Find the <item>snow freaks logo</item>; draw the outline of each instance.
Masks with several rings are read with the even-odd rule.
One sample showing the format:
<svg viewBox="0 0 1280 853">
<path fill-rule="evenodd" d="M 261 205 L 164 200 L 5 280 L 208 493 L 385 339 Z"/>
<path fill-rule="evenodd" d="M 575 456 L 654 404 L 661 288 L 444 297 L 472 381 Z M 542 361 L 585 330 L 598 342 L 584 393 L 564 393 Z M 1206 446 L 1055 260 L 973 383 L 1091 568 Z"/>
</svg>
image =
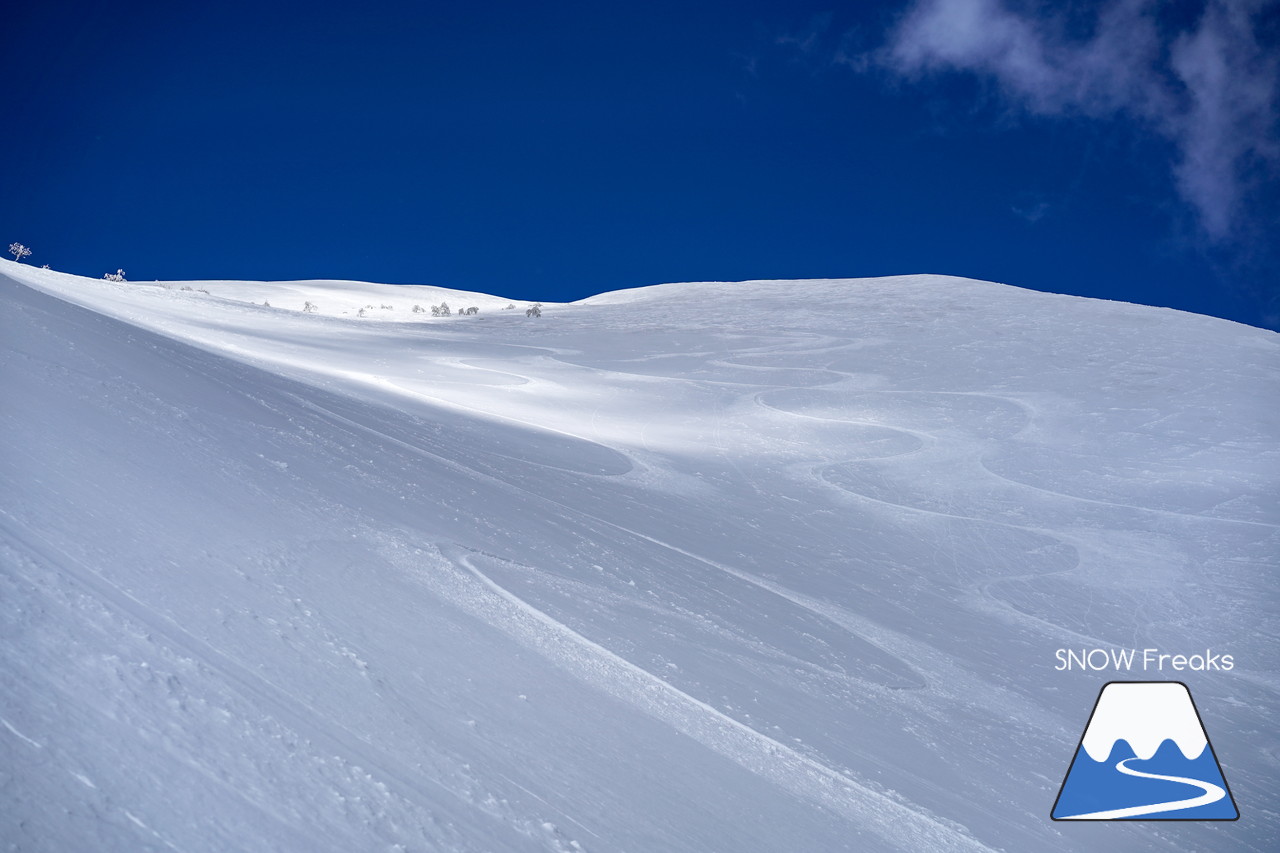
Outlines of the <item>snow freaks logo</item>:
<svg viewBox="0 0 1280 853">
<path fill-rule="evenodd" d="M 1053 820 L 1236 820 L 1239 814 L 1187 686 L 1180 682 L 1111 682 L 1103 686 L 1051 812 Z"/>
</svg>

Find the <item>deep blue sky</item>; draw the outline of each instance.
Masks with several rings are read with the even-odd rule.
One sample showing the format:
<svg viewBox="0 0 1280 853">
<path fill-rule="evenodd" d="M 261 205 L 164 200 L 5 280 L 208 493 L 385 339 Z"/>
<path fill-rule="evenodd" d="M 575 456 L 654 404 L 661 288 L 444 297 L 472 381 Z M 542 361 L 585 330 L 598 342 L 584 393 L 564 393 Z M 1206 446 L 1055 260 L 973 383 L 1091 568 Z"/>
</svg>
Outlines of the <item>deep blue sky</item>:
<svg viewBox="0 0 1280 853">
<path fill-rule="evenodd" d="M 1275 2 L 1248 19 L 1243 52 L 1224 2 L 1156 5 L 1145 18 L 1160 41 L 1126 95 L 1106 87 L 1129 72 L 1079 72 L 1083 49 L 1105 31 L 1094 6 L 1074 4 L 1072 15 L 1038 20 L 1018 0 L 937 0 L 833 5 L 801 2 L 383 3 L 100 3 L 45 0 L 7 12 L 0 72 L 6 91 L 0 240 L 32 246 L 29 262 L 96 277 L 122 266 L 131 279 L 348 279 L 430 284 L 548 301 L 667 281 L 866 276 L 923 272 L 970 276 L 1039 289 L 1167 306 L 1280 328 L 1276 234 L 1275 103 L 1266 90 L 1278 29 Z M 1254 148 L 1221 152 L 1227 135 L 1201 140 L 1188 94 L 1197 78 L 1170 48 L 1198 31 L 1255 60 L 1236 69 L 1263 99 L 1223 133 L 1253 132 Z M 1177 170 L 1207 151 L 1231 162 L 1197 177 Z M 977 14 L 978 30 L 957 29 L 944 15 Z M 1043 48 L 1041 64 L 1018 59 Z"/>
</svg>

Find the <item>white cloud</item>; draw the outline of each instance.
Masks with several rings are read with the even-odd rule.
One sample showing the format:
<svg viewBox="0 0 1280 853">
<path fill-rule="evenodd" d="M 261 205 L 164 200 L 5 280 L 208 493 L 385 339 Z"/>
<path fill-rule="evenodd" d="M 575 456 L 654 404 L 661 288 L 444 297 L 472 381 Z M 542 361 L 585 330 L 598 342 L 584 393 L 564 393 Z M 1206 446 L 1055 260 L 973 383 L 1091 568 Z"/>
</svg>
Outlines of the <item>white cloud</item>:
<svg viewBox="0 0 1280 853">
<path fill-rule="evenodd" d="M 1003 0 L 918 0 L 893 31 L 887 45 L 875 54 L 876 63 L 908 78 L 932 72 L 961 71 L 993 78 L 1011 101 L 1037 115 L 1126 116 L 1137 119 L 1171 142 L 1179 153 L 1173 176 L 1181 196 L 1194 207 L 1205 233 L 1218 240 L 1231 235 L 1238 219 L 1250 171 L 1259 164 L 1277 161 L 1277 56 L 1263 51 L 1255 31 L 1256 14 L 1275 0 L 1210 0 L 1190 30 L 1171 34 L 1158 18 L 1161 6 L 1152 0 L 1113 0 L 1098 15 L 1088 39 L 1071 39 L 1060 22 L 1012 10 Z"/>
</svg>

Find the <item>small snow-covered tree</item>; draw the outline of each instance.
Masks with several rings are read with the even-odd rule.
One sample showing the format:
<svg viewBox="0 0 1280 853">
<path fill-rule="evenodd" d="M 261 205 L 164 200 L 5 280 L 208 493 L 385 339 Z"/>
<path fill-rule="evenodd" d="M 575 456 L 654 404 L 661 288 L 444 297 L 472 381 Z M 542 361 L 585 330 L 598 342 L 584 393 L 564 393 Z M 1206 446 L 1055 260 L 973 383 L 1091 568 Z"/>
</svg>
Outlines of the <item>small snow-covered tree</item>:
<svg viewBox="0 0 1280 853">
<path fill-rule="evenodd" d="M 471 306 L 465 309 L 465 315 L 476 315 L 479 311 L 478 307 Z"/>
<path fill-rule="evenodd" d="M 516 308 L 515 307 L 513 303 L 510 303 L 506 306 L 505 306 L 504 310 L 508 310 Z"/>
<path fill-rule="evenodd" d="M 14 255 L 16 262 L 20 263 L 24 257 L 30 256 L 32 252 L 29 248 L 18 242 L 13 242 L 9 248 L 9 253 Z"/>
<path fill-rule="evenodd" d="M 116 273 L 105 273 L 103 279 L 114 282 L 122 282 L 126 281 L 124 269 L 118 269 Z"/>
<path fill-rule="evenodd" d="M 41 269 L 45 269 L 46 270 L 50 269 L 50 268 L 49 264 L 43 264 L 42 266 L 41 264 Z"/>
<path fill-rule="evenodd" d="M 366 309 L 362 308 L 357 311 L 357 316 L 362 318 L 366 316 Z"/>
<path fill-rule="evenodd" d="M 425 309 L 423 309 L 420 305 L 416 304 L 412 307 L 412 313 L 425 313 Z"/>
<path fill-rule="evenodd" d="M 310 301 L 305 301 L 304 307 L 302 309 L 304 313 L 314 313 L 318 310 L 318 306 Z"/>
<path fill-rule="evenodd" d="M 438 306 L 440 311 L 440 316 L 451 316 L 451 310 L 447 303 L 447 302 L 442 301 L 442 303 Z"/>
<path fill-rule="evenodd" d="M 526 310 L 526 317 L 540 317 L 542 312 L 541 313 L 540 303 L 530 306 Z"/>
<path fill-rule="evenodd" d="M 430 310 L 432 315 L 437 317 L 440 316 L 440 310 L 439 306 L 432 305 Z"/>
<path fill-rule="evenodd" d="M 394 310 L 393 306 L 388 304 L 380 304 L 380 310 Z"/>
<path fill-rule="evenodd" d="M 264 300 L 263 306 L 266 307 L 271 307 L 269 300 Z"/>
</svg>

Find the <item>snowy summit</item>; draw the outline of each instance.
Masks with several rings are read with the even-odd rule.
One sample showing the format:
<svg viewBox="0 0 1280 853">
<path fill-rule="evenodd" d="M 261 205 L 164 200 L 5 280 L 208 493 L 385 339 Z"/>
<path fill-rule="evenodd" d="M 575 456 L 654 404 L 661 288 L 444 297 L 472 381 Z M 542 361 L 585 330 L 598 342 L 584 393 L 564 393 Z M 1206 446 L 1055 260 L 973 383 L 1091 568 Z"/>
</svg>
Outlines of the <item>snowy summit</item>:
<svg viewBox="0 0 1280 853">
<path fill-rule="evenodd" d="M 1277 570 L 1280 551 L 1280 339 L 1273 333 L 1203 316 L 938 276 L 660 285 L 545 306 L 438 288 L 339 282 L 135 282 L 84 279 L 5 260 L 0 266 L 0 673 L 0 758 L 6 847 L 19 850 L 870 851 L 1098 850 L 1094 834 L 1047 818 L 1099 684 L 1126 674 L 1055 671 L 1055 649 L 1126 647 L 1229 652 L 1232 672 L 1179 673 L 1191 686 L 1242 815 L 1234 823 L 1110 826 L 1109 851 L 1274 850 L 1280 817 L 1269 805 L 1280 782 L 1271 736 L 1280 726 Z"/>
<path fill-rule="evenodd" d="M 1197 759 L 1206 747 L 1207 740 L 1185 685 L 1175 682 L 1151 684 L 1136 682 L 1111 685 L 1102 694 L 1082 741 L 1082 746 L 1094 761 L 1102 761 L 1110 756 L 1113 746 L 1120 740 L 1126 741 L 1139 759 L 1150 759 L 1165 740 L 1172 740 L 1187 759 Z"/>
</svg>

